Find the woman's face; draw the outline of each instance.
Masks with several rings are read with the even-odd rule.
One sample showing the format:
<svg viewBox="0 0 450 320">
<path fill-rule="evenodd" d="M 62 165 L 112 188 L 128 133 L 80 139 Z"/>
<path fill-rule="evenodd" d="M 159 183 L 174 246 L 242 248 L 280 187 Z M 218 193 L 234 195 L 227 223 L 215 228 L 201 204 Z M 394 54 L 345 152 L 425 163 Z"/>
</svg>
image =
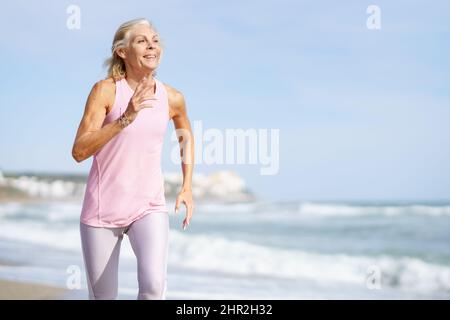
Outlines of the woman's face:
<svg viewBox="0 0 450 320">
<path fill-rule="evenodd" d="M 124 54 L 125 63 L 132 67 L 132 68 L 149 72 L 154 70 L 158 67 L 161 55 L 161 51 L 160 40 L 158 34 L 148 26 L 144 25 L 138 25 L 131 30 L 130 33 L 129 45 Z"/>
</svg>

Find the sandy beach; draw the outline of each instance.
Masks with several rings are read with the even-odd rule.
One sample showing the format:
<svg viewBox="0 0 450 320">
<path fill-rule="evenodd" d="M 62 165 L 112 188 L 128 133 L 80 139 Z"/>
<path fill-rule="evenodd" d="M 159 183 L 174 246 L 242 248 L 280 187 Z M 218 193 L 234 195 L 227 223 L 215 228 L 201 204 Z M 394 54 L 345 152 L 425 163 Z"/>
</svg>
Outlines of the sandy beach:
<svg viewBox="0 0 450 320">
<path fill-rule="evenodd" d="M 48 285 L 39 284 L 24 282 L 15 281 L 0 279 L 0 300 L 56 300 L 63 299 L 64 294 L 66 294 L 68 290 Z M 4 260 L 0 260 L 0 266 L 15 266 L 18 264 L 12 261 Z"/>
<path fill-rule="evenodd" d="M 67 290 L 60 288 L 39 284 L 24 283 L 20 282 L 5 280 L 0 280 L 0 299 L 3 300 L 58 300 L 63 299 L 63 295 Z"/>
</svg>

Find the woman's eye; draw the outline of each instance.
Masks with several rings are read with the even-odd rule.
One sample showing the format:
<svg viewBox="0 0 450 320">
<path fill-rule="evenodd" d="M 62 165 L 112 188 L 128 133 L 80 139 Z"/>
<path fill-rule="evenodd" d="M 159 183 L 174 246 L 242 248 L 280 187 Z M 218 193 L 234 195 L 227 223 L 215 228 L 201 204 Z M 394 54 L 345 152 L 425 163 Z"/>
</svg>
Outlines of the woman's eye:
<svg viewBox="0 0 450 320">
<path fill-rule="evenodd" d="M 137 41 L 139 42 L 137 43 L 141 43 L 146 41 L 142 39 Z"/>
</svg>

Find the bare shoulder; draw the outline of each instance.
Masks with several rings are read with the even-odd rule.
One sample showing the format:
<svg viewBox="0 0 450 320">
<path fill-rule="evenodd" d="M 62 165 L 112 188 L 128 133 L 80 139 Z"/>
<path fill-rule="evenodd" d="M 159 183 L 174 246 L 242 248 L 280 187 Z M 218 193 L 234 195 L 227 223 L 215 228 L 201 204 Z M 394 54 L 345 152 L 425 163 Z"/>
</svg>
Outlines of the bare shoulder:
<svg viewBox="0 0 450 320">
<path fill-rule="evenodd" d="M 168 101 L 170 109 L 170 118 L 180 113 L 185 112 L 185 107 L 186 109 L 184 95 L 183 96 L 182 92 L 169 85 L 165 83 L 164 84 L 164 85 L 166 89 L 168 97 Z"/>
<path fill-rule="evenodd" d="M 97 97 L 105 107 L 108 113 L 114 102 L 115 96 L 115 83 L 113 79 L 111 78 L 106 78 L 108 79 L 100 80 L 94 84 L 92 91 L 92 92 L 96 98 Z"/>
<path fill-rule="evenodd" d="M 108 78 L 106 79 L 100 80 L 95 83 L 94 86 L 94 90 L 98 90 L 100 94 L 101 93 L 104 94 L 106 93 L 107 94 L 115 91 L 115 83 L 113 79 L 112 78 Z"/>
</svg>

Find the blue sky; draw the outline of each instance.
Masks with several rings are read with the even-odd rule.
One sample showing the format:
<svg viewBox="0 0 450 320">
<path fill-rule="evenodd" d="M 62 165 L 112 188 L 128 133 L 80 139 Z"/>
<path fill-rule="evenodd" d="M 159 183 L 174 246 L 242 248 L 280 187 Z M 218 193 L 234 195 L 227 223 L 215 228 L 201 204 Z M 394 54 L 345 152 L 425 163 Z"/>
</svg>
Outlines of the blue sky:
<svg viewBox="0 0 450 320">
<path fill-rule="evenodd" d="M 250 189 L 264 198 L 290 200 L 426 200 L 449 199 L 450 181 L 450 125 L 450 45 L 449 1 L 381 1 L 42 1 L 16 1 L 3 3 L 0 24 L 2 32 L 0 116 L 3 120 L 0 130 L 0 167 L 6 171 L 26 170 L 88 173 L 92 159 L 78 165 L 71 157 L 71 147 L 92 84 L 106 76 L 101 64 L 108 56 L 114 32 L 121 22 L 144 16 L 154 23 L 165 44 L 165 53 L 158 71 L 158 78 L 184 93 L 191 122 L 202 121 L 203 128 L 280 129 L 280 170 L 276 176 L 260 176 L 260 165 L 197 165 L 194 171 L 207 173 L 217 170 L 234 170 L 244 177 Z M 73 3 L 81 8 L 81 30 L 68 30 L 66 8 Z M 368 30 L 366 8 L 373 3 L 381 8 L 381 30 Z M 181 170 L 169 158 L 173 124 L 169 124 L 162 168 L 167 171 Z"/>
</svg>

